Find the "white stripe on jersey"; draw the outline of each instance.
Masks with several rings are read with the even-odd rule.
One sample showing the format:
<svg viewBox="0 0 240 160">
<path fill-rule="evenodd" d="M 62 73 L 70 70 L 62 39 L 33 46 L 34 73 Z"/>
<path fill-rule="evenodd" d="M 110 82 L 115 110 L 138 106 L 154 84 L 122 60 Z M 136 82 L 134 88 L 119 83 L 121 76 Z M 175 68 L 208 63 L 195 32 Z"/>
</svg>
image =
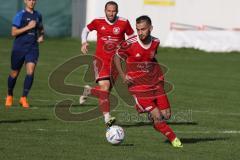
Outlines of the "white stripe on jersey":
<svg viewBox="0 0 240 160">
<path fill-rule="evenodd" d="M 133 96 L 138 108 L 142 111 L 140 112 L 145 112 L 144 108 L 142 107 L 138 101 L 137 97 L 134 95 Z"/>
<path fill-rule="evenodd" d="M 127 21 L 127 19 L 122 17 L 118 17 L 118 20 L 125 21 Z"/>
<path fill-rule="evenodd" d="M 160 40 L 158 38 L 154 37 L 152 37 L 152 40 L 156 42 L 159 42 L 160 44 Z"/>
<path fill-rule="evenodd" d="M 98 20 L 101 19 L 105 19 L 105 17 L 98 17 L 94 19 Z"/>
<path fill-rule="evenodd" d="M 130 44 L 137 42 L 137 36 L 134 36 L 126 40 L 127 43 Z"/>
</svg>

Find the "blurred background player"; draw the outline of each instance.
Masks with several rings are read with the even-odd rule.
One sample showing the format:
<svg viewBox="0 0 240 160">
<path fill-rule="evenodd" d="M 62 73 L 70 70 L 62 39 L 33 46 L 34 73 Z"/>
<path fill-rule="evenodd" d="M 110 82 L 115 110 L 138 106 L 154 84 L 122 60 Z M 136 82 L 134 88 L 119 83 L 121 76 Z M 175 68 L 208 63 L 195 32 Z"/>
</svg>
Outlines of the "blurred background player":
<svg viewBox="0 0 240 160">
<path fill-rule="evenodd" d="M 155 58 L 156 53 L 160 43 L 159 39 L 151 36 L 152 26 L 151 19 L 147 16 L 141 16 L 136 19 L 136 28 L 138 36 L 134 36 L 125 42 L 129 45 L 129 49 L 123 50 L 119 49 L 117 54 L 115 55 L 114 60 L 117 69 L 124 82 L 128 84 L 128 90 L 133 96 L 136 102 L 135 107 L 139 113 L 150 113 L 154 128 L 161 133 L 166 136 L 174 147 L 181 147 L 183 146 L 180 141 L 176 136 L 172 129 L 169 127 L 165 121 L 169 119 L 171 115 L 170 106 L 169 102 L 164 90 L 164 81 L 163 74 L 161 70 L 160 66 Z M 126 73 L 124 73 L 121 64 L 121 59 L 126 61 Z"/>
<path fill-rule="evenodd" d="M 11 70 L 10 74 L 8 78 L 8 94 L 7 94 L 5 106 L 8 107 L 12 106 L 13 102 L 13 92 L 16 81 L 23 64 L 25 63 L 26 71 L 26 76 L 24 82 L 22 97 L 20 98 L 19 103 L 25 108 L 29 108 L 29 104 L 27 100 L 27 97 L 33 83 L 35 67 L 37 63 L 39 54 L 39 50 L 38 43 L 43 42 L 44 38 L 44 30 L 42 22 L 42 17 L 40 13 L 34 10 L 36 4 L 36 0 L 24 0 L 25 5 L 25 9 L 17 13 L 13 20 L 12 25 L 12 29 L 11 33 L 14 38 L 15 36 L 11 57 Z"/>
<path fill-rule="evenodd" d="M 95 78 L 98 86 L 92 88 L 89 86 L 85 86 L 84 94 L 80 96 L 80 104 L 83 104 L 85 102 L 88 95 L 91 94 L 98 97 L 100 110 L 103 112 L 105 124 L 110 127 L 115 121 L 115 117 L 110 117 L 110 110 L 109 93 L 112 87 L 112 82 L 117 78 L 117 74 L 112 67 L 112 58 L 116 51 L 108 51 L 104 46 L 107 44 L 118 44 L 124 40 L 125 40 L 125 33 L 128 37 L 133 36 L 134 32 L 128 20 L 117 16 L 118 12 L 118 5 L 115 1 L 110 1 L 105 4 L 105 17 L 95 19 L 83 29 L 82 34 L 82 45 L 81 50 L 84 55 L 88 52 L 88 45 L 87 41 L 88 33 L 94 30 L 98 31 L 97 32 L 97 46 L 93 64 L 94 64 Z"/>
</svg>

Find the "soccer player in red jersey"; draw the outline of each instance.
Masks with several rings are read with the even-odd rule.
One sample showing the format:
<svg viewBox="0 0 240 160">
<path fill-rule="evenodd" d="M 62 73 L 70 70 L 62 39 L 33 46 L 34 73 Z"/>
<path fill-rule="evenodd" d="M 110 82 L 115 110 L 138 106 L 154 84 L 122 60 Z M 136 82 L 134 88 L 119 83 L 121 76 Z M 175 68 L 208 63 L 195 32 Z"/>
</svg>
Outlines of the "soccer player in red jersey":
<svg viewBox="0 0 240 160">
<path fill-rule="evenodd" d="M 164 90 L 164 77 L 160 66 L 155 58 L 156 53 L 160 43 L 159 39 L 151 36 L 152 26 L 151 19 L 147 16 L 141 16 L 136 19 L 136 29 L 138 35 L 128 39 L 126 42 L 129 48 L 119 49 L 114 57 L 114 61 L 117 69 L 124 82 L 128 84 L 128 90 L 133 96 L 136 102 L 135 107 L 139 113 L 147 112 L 151 117 L 155 129 L 160 132 L 168 138 L 171 143 L 174 147 L 181 147 L 183 146 L 180 140 L 176 136 L 172 129 L 169 127 L 165 121 L 169 119 L 171 115 L 170 107 L 169 102 Z M 126 74 L 123 70 L 121 64 L 121 60 L 126 61 Z"/>
<path fill-rule="evenodd" d="M 109 127 L 115 122 L 115 117 L 111 117 L 110 110 L 109 93 L 111 89 L 113 84 L 111 83 L 115 80 L 117 76 L 117 72 L 111 67 L 113 55 L 115 54 L 115 51 L 109 51 L 105 46 L 109 44 L 115 45 L 115 46 L 125 40 L 125 33 L 128 37 L 133 36 L 134 32 L 128 20 L 117 16 L 118 10 L 118 5 L 115 1 L 110 1 L 105 4 L 105 17 L 95 19 L 84 28 L 82 34 L 82 45 L 81 50 L 84 55 L 88 52 L 88 48 L 87 37 L 89 32 L 96 30 L 97 32 L 97 44 L 95 56 L 93 63 L 94 64 L 95 78 L 99 86 L 93 87 L 89 87 L 91 86 L 86 85 L 84 90 L 83 95 L 81 95 L 79 100 L 81 105 L 85 102 L 88 95 L 90 94 L 99 97 L 99 102 L 100 110 L 103 112 L 105 124 Z"/>
</svg>

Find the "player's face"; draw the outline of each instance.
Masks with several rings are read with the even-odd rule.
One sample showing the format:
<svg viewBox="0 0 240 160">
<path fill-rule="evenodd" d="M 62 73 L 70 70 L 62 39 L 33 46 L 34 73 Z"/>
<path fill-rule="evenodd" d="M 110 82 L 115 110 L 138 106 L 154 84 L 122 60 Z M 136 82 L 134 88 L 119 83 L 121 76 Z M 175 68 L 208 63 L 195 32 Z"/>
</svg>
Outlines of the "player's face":
<svg viewBox="0 0 240 160">
<path fill-rule="evenodd" d="M 114 22 L 116 18 L 118 12 L 116 6 L 114 5 L 107 5 L 106 10 L 105 8 L 105 13 L 107 18 L 110 22 Z"/>
<path fill-rule="evenodd" d="M 36 0 L 24 0 L 26 7 L 30 9 L 34 9 L 34 8 L 36 4 Z"/>
<path fill-rule="evenodd" d="M 141 41 L 143 41 L 147 39 L 150 35 L 152 30 L 152 26 L 147 23 L 144 21 L 140 23 L 135 24 L 137 25 L 136 26 L 137 33 Z"/>
</svg>

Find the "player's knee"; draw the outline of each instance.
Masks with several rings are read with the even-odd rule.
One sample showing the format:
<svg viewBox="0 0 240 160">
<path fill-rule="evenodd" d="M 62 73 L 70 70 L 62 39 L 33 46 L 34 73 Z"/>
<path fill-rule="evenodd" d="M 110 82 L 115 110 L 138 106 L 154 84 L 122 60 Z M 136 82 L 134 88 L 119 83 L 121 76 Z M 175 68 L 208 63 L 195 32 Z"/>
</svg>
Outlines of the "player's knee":
<svg viewBox="0 0 240 160">
<path fill-rule="evenodd" d="M 170 109 L 165 109 L 167 110 L 163 110 L 162 109 L 161 114 L 164 119 L 165 120 L 169 120 L 171 117 L 171 113 Z"/>
<path fill-rule="evenodd" d="M 18 76 L 19 72 L 20 71 L 14 70 L 12 71 L 11 71 L 10 75 L 12 78 L 16 78 Z"/>
<path fill-rule="evenodd" d="M 100 89 L 104 91 L 109 91 L 110 87 L 110 85 L 106 83 L 102 83 L 104 84 L 100 84 Z"/>
<path fill-rule="evenodd" d="M 171 118 L 171 114 L 167 113 L 168 114 L 163 115 L 164 120 L 169 120 Z"/>
<path fill-rule="evenodd" d="M 161 116 L 159 115 L 160 116 L 155 115 L 151 115 L 152 121 L 155 123 L 162 122 L 163 120 Z"/>
<path fill-rule="evenodd" d="M 28 75 L 33 75 L 34 74 L 34 70 L 30 70 L 32 69 L 26 71 L 27 76 Z"/>
<path fill-rule="evenodd" d="M 26 74 L 29 75 L 33 75 L 35 70 L 35 66 L 37 66 L 35 64 L 31 62 L 32 63 L 27 63 L 26 66 Z"/>
</svg>

